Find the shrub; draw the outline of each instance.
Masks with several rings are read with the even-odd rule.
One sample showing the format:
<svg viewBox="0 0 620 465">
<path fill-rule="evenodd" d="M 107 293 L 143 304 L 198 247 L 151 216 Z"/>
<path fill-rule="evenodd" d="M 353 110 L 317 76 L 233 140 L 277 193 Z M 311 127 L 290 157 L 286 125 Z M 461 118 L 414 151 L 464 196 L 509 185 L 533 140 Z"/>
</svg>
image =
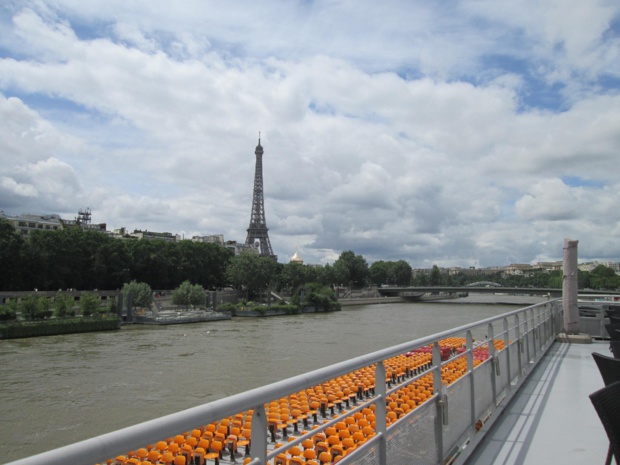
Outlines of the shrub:
<svg viewBox="0 0 620 465">
<path fill-rule="evenodd" d="M 80 308 L 83 316 L 90 316 L 97 312 L 99 307 L 99 296 L 95 294 L 91 293 L 85 293 L 81 295 L 79 303 L 80 303 Z"/>
<path fill-rule="evenodd" d="M 69 295 L 59 293 L 54 297 L 53 301 L 53 305 L 55 313 L 55 316 L 60 318 L 68 316 L 71 312 L 73 307 L 74 301 L 73 297 Z"/>
<path fill-rule="evenodd" d="M 206 300 L 206 292 L 203 287 L 197 284 L 193 285 L 188 281 L 184 281 L 178 288 L 173 291 L 171 302 L 175 305 L 185 306 L 186 311 L 190 305 L 195 306 L 204 305 Z"/>
<path fill-rule="evenodd" d="M 38 299 L 33 297 L 26 297 L 21 300 L 19 307 L 22 317 L 26 320 L 34 320 L 37 318 L 38 310 Z"/>
<path fill-rule="evenodd" d="M 52 304 L 51 300 L 46 297 L 40 297 L 37 302 L 37 307 L 38 307 L 36 315 L 36 319 L 45 319 L 49 318 L 53 315 Z"/>
<path fill-rule="evenodd" d="M 125 299 L 128 299 L 130 294 L 133 295 L 132 305 L 135 307 L 139 307 L 150 308 L 153 298 L 151 287 L 147 283 L 139 282 L 134 280 L 129 283 L 125 283 L 122 290 Z"/>
<path fill-rule="evenodd" d="M 9 299 L 5 305 L 0 306 L 0 321 L 7 321 L 16 320 L 17 318 L 18 302 L 14 299 Z"/>
</svg>

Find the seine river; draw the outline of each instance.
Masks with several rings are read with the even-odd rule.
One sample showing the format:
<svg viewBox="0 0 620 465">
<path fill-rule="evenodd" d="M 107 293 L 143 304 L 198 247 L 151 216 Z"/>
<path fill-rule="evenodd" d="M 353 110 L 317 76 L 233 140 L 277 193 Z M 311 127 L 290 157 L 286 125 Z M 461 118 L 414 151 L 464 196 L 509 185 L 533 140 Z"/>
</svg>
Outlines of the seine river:
<svg viewBox="0 0 620 465">
<path fill-rule="evenodd" d="M 340 312 L 266 318 L 236 318 L 227 321 L 169 326 L 125 326 L 119 331 L 0 341 L 0 463 L 11 461 L 214 400 L 364 354 L 516 309 L 515 305 L 469 305 L 448 300 L 448 303 L 380 304 L 346 307 Z M 501 302 L 517 301 L 515 297 L 501 296 Z M 518 298 L 524 305 L 533 303 L 533 298 Z M 477 296 L 476 299 L 489 301 L 494 296 Z"/>
</svg>

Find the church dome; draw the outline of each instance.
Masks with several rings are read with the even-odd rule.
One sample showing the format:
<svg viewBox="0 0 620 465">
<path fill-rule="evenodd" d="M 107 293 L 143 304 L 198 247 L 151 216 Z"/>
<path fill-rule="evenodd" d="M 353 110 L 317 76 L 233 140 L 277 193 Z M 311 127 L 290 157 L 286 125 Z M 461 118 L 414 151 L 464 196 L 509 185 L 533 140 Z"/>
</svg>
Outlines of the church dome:
<svg viewBox="0 0 620 465">
<path fill-rule="evenodd" d="M 295 253 L 291 259 L 290 258 L 290 262 L 302 263 L 303 265 L 303 258 L 298 254 L 300 253 L 296 252 Z"/>
</svg>

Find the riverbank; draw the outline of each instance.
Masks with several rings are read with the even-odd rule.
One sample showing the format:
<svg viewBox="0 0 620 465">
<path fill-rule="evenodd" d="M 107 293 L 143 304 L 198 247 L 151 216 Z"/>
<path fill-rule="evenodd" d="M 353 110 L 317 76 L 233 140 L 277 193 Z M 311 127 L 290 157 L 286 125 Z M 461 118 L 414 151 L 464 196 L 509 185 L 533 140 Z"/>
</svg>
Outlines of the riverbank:
<svg viewBox="0 0 620 465">
<path fill-rule="evenodd" d="M 118 330 L 121 326 L 121 322 L 119 318 L 115 316 L 108 316 L 106 317 L 88 317 L 68 318 L 40 321 L 17 321 L 0 324 L 0 339 L 12 339 L 59 335 L 81 333 Z"/>
</svg>

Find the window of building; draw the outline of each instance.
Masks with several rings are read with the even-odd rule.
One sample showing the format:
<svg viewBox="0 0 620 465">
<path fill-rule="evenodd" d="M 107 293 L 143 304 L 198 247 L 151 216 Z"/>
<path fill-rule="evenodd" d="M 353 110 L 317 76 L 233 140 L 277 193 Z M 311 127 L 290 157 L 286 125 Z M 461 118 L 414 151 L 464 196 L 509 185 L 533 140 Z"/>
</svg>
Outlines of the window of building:
<svg viewBox="0 0 620 465">
<path fill-rule="evenodd" d="M 26 222 L 21 221 L 18 223 L 20 227 L 26 227 Z"/>
<path fill-rule="evenodd" d="M 33 228 L 35 228 L 35 223 L 28 223 L 28 227 Z"/>
</svg>

